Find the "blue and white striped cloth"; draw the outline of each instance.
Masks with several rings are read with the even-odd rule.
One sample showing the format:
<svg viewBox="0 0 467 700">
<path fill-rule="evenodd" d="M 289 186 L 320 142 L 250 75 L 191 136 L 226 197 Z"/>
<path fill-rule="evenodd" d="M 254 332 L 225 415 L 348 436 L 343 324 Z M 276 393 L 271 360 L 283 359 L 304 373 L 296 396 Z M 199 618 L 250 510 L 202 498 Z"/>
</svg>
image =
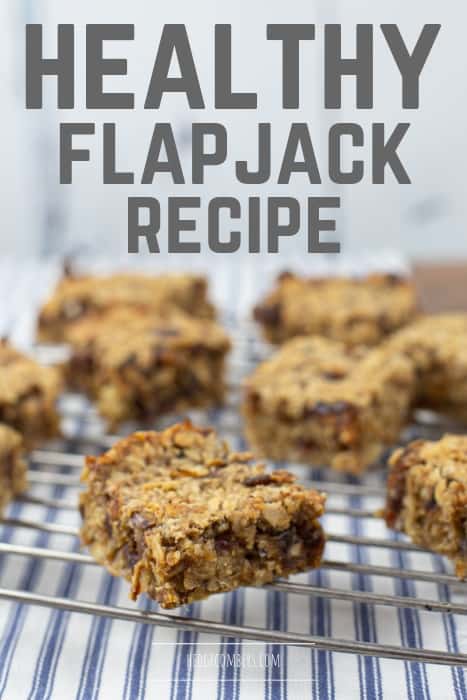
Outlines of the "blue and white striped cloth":
<svg viewBox="0 0 467 700">
<path fill-rule="evenodd" d="M 276 645 L 266 645 L 73 613 L 0 601 L 0 697 L 9 700 L 119 698 L 184 699 L 309 698 L 348 700 L 382 698 L 419 700 L 464 700 L 467 696 L 465 670 Z M 372 606 L 344 601 L 265 590 L 245 589 L 188 606 L 182 614 L 216 621 L 401 646 L 467 652 L 466 618 L 385 606 Z M 0 555 L 0 587 L 130 608 L 127 583 L 108 575 L 101 567 Z M 32 337 L 35 306 L 59 273 L 56 264 L 0 264 L 0 331 L 25 348 Z M 299 576 L 295 580 L 322 586 L 465 602 L 465 588 L 355 574 L 324 569 Z M 326 552 L 327 559 L 438 571 L 451 570 L 443 560 L 428 553 L 357 547 L 330 542 Z M 216 293 L 219 301 L 234 313 L 251 302 L 257 291 L 257 279 L 233 267 L 216 270 Z M 0 541 L 77 552 L 80 545 L 74 537 L 4 526 L 0 528 Z M 8 517 L 78 526 L 77 511 L 18 502 L 9 506 Z M 334 533 L 387 537 L 383 523 L 328 514 L 324 519 L 325 528 Z M 33 485 L 30 492 L 37 497 L 76 500 L 76 487 Z M 333 506 L 376 508 L 381 504 L 375 497 L 333 497 Z M 207 418 L 222 431 L 227 420 L 223 412 L 211 412 Z M 158 609 L 151 601 L 143 600 L 137 605 L 148 610 Z M 85 426 L 75 420 L 72 428 L 78 436 Z M 325 474 L 315 471 L 313 478 L 325 478 Z M 379 475 L 372 475 L 373 483 L 380 481 Z M 62 467 L 59 472 L 66 473 L 72 468 Z"/>
</svg>

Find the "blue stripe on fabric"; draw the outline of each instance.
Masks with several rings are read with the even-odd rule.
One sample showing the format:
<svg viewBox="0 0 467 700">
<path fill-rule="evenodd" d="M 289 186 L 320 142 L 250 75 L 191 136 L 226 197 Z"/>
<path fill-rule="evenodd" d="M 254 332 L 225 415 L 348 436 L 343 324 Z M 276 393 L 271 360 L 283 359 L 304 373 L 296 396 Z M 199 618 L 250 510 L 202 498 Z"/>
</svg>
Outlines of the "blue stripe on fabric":
<svg viewBox="0 0 467 700">
<path fill-rule="evenodd" d="M 423 641 L 418 611 L 408 608 L 398 608 L 398 615 L 401 637 L 404 644 L 409 647 L 414 648 L 423 648 Z M 408 688 L 410 698 L 414 700 L 430 700 L 430 693 L 425 664 L 417 662 L 404 662 Z M 413 581 L 402 579 L 396 579 L 395 584 L 396 594 L 400 596 L 405 596 L 416 597 L 416 590 Z M 404 551 L 394 550 L 392 554 L 392 558 L 395 566 L 403 569 L 408 568 Z"/>
<path fill-rule="evenodd" d="M 34 670 L 31 689 L 27 700 L 47 700 L 52 693 L 58 661 L 62 650 L 70 613 L 65 611 L 55 610 L 51 612 Z M 81 567 L 76 564 L 71 564 L 66 566 L 57 586 L 56 596 L 67 598 L 75 595 L 82 575 Z M 80 540 L 76 537 L 71 551 L 79 551 L 80 545 Z M 66 466 L 59 469 L 60 474 L 71 474 L 71 468 Z M 75 427 L 78 433 L 82 430 L 83 424 L 82 420 L 77 420 Z M 66 491 L 65 487 L 59 487 L 62 498 Z M 69 447 L 70 451 L 74 451 L 74 444 L 70 443 Z"/>
<path fill-rule="evenodd" d="M 132 641 L 125 676 L 125 683 L 123 697 L 127 700 L 135 700 L 145 697 L 149 660 L 151 656 L 154 626 L 145 624 L 137 624 L 133 630 Z M 147 598 L 143 598 L 139 606 L 146 611 L 151 611 L 153 608 L 152 602 Z"/>
<path fill-rule="evenodd" d="M 287 683 L 286 679 L 287 669 L 287 649 L 285 645 L 275 645 L 268 644 L 267 652 L 275 658 L 278 654 L 280 662 L 279 666 L 266 667 L 265 674 L 266 682 L 265 697 L 271 698 L 283 698 L 287 696 Z M 288 617 L 287 611 L 288 599 L 287 594 L 279 591 L 268 591 L 266 598 L 266 623 L 268 629 L 283 631 L 287 631 Z M 284 469 L 285 465 L 281 462 L 274 462 L 272 466 L 272 470 Z"/>
<path fill-rule="evenodd" d="M 176 700 L 191 700 L 193 691 L 193 680 L 195 668 L 193 664 L 189 663 L 189 659 L 196 651 L 196 647 L 199 635 L 194 632 L 187 632 L 184 639 L 189 643 L 182 645 L 180 662 L 179 667 L 181 679 L 186 679 L 185 685 L 179 685 L 177 693 Z M 200 613 L 200 603 L 195 603 L 189 606 L 188 617 L 199 617 Z"/>
<path fill-rule="evenodd" d="M 8 517 L 15 519 L 21 519 L 24 505 L 20 502 L 16 501 L 9 506 L 8 513 Z M 1 524 L 1 533 L 2 531 L 1 542 L 8 543 L 12 542 L 15 533 L 15 529 L 14 527 Z M 0 575 L 8 561 L 8 554 L 0 554 Z"/>
<path fill-rule="evenodd" d="M 239 697 L 240 689 L 241 667 L 233 664 L 228 664 L 219 666 L 218 677 L 218 685 L 217 696 L 218 700 L 234 700 Z M 244 620 L 244 590 L 238 590 L 224 596 L 223 613 L 222 619 L 224 623 L 229 624 L 242 625 Z M 241 655 L 243 647 L 241 640 L 222 637 L 219 653 L 227 655 L 227 658 L 232 658 L 237 654 Z"/>
<path fill-rule="evenodd" d="M 22 622 L 27 610 L 22 604 L 17 605 L 11 604 L 9 607 L 9 614 L 2 637 L 0 641 L 0 696 L 1 698 L 7 682 L 10 670 L 11 661 L 16 648 L 20 630 L 22 626 Z M 33 580 L 37 567 L 32 567 L 36 562 L 29 560 L 19 584 L 20 589 L 31 590 L 33 584 Z M 10 508 L 9 514 L 13 518 L 20 518 L 22 514 L 23 504 L 15 502 Z M 15 531 L 13 527 L 6 527 L 1 541 L 7 542 L 11 542 Z M 43 546 L 41 542 L 47 539 L 46 533 L 41 533 L 36 537 L 34 542 L 35 546 Z M 0 558 L 0 571 L 3 570 L 8 560 L 8 555 L 2 555 Z"/>
<path fill-rule="evenodd" d="M 172 668 L 171 691 L 171 700 L 185 700 L 192 697 L 192 685 L 194 669 L 192 664 L 189 663 L 189 658 L 195 651 L 198 638 L 198 633 L 190 631 L 177 632 L 176 648 Z M 188 617 L 194 617 L 198 616 L 200 607 L 199 603 L 194 603 L 185 607 L 184 614 Z"/>
<path fill-rule="evenodd" d="M 80 676 L 80 682 L 76 698 L 80 700 L 89 700 L 96 697 L 99 691 L 103 667 L 108 644 L 109 635 L 112 624 L 112 619 L 94 616 L 88 638 L 85 655 Z M 117 599 L 119 588 L 119 581 L 108 574 L 104 573 L 103 578 L 97 600 L 100 604 L 114 605 Z"/>
<path fill-rule="evenodd" d="M 53 611 L 49 620 L 34 674 L 32 688 L 29 695 L 29 700 L 48 700 L 52 693 L 56 670 L 66 633 L 66 629 L 71 613 L 63 611 Z M 69 598 L 75 594 L 81 577 L 80 567 L 75 564 L 71 564 L 66 567 L 65 572 L 62 576 L 56 594 L 61 597 Z"/>
<path fill-rule="evenodd" d="M 266 665 L 265 674 L 266 687 L 264 695 L 272 700 L 285 700 L 287 697 L 287 649 L 286 645 L 274 644 L 268 644 L 268 653 L 280 659 L 280 664 L 277 668 L 274 664 Z M 267 625 L 268 629 L 280 631 L 287 630 L 287 595 L 279 591 L 267 591 Z"/>
<path fill-rule="evenodd" d="M 326 652 L 325 660 L 327 664 L 327 668 L 326 683 L 330 700 L 335 700 L 334 662 L 334 656 L 331 652 Z M 332 611 L 331 602 L 327 599 L 325 609 L 326 631 L 327 636 L 332 637 Z M 325 580 L 328 587 L 329 585 L 329 579 L 326 574 Z"/>
<path fill-rule="evenodd" d="M 459 653 L 459 646 L 457 638 L 457 626 L 453 615 L 442 613 L 442 617 L 448 652 Z M 452 667 L 451 671 L 454 693 L 457 700 L 465 700 L 467 696 L 466 671 L 461 667 Z M 438 585 L 439 599 L 447 602 L 451 602 L 451 592 L 449 586 L 445 585 Z M 442 573 L 446 573 L 446 568 L 444 560 L 438 556 L 434 556 L 433 559 L 435 571 Z"/>
<path fill-rule="evenodd" d="M 334 672 L 331 653 L 323 650 L 311 649 L 312 680 L 312 688 L 313 698 L 317 700 L 332 700 L 334 697 Z M 317 597 L 310 598 L 310 634 L 327 637 L 332 635 L 331 624 L 331 614 L 330 603 L 328 599 Z M 311 585 L 327 587 L 329 583 L 327 575 L 323 572 L 318 570 L 309 575 L 308 580 Z"/>
<path fill-rule="evenodd" d="M 170 700 L 175 700 L 177 694 L 179 677 L 180 646 L 183 641 L 184 632 L 178 631 L 176 637 L 174 655 L 172 664 L 171 681 L 171 687 Z"/>
<path fill-rule="evenodd" d="M 20 636 L 29 607 L 22 604 L 11 605 L 8 621 L 5 626 L 5 632 L 0 643 L 0 697 L 5 689 L 10 671 L 12 659 Z M 40 559 L 29 560 L 19 586 L 22 591 L 33 591 L 45 563 Z M 44 548 L 48 546 L 50 534 L 45 532 L 41 532 L 34 538 L 34 546 Z M 44 520 L 48 523 L 56 521 L 57 509 L 47 509 Z M 52 498 L 59 498 L 63 496 L 64 486 L 54 486 L 52 490 Z M 22 512 L 22 505 L 13 504 L 12 512 L 20 516 Z M 11 540 L 13 533 L 13 528 L 9 536 Z M 2 563 L 6 560 L 2 557 Z"/>
<path fill-rule="evenodd" d="M 368 657 L 359 655 L 358 660 L 360 684 L 360 693 L 362 698 L 382 699 L 382 685 L 380 659 L 376 657 Z M 357 639 L 367 642 L 378 642 L 374 607 L 364 603 L 355 603 L 353 606 L 355 627 Z M 352 586 L 354 590 L 372 591 L 371 580 L 362 574 L 355 574 L 352 578 Z M 365 534 L 363 530 L 361 520 L 357 518 L 349 518 L 351 534 L 357 536 Z M 368 563 L 367 554 L 364 547 L 356 546 L 352 561 L 359 563 Z M 349 498 L 351 508 L 359 509 L 363 506 L 360 496 L 353 496 Z M 352 484 L 356 481 L 349 477 L 347 481 Z"/>
</svg>

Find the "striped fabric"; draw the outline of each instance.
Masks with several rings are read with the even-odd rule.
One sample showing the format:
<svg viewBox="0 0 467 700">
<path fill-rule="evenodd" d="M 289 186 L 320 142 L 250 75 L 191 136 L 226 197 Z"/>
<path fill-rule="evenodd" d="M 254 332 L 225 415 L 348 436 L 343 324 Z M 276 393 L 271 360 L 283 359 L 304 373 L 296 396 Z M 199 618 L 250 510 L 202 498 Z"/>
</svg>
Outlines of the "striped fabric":
<svg viewBox="0 0 467 700">
<path fill-rule="evenodd" d="M 9 700 L 118 698 L 201 699 L 213 698 L 239 700 L 246 698 L 285 699 L 338 699 L 409 698 L 413 700 L 465 699 L 467 695 L 465 672 L 460 668 L 410 663 L 273 644 L 262 644 L 208 635 L 0 601 L 0 697 Z M 328 637 L 467 653 L 467 628 L 464 618 L 408 609 L 355 603 L 316 596 L 288 594 L 272 590 L 246 589 L 194 604 L 173 613 L 242 625 Z M 127 584 L 106 574 L 100 567 L 0 554 L 0 587 L 131 608 Z M 1 332 L 25 348 L 32 337 L 35 306 L 59 273 L 56 265 L 31 263 L 0 265 Z M 355 574 L 327 569 L 297 576 L 295 580 L 319 586 L 465 603 L 465 588 Z M 329 542 L 326 559 L 442 572 L 451 570 L 442 559 L 426 553 L 351 546 Z M 233 316 L 253 301 L 257 279 L 232 267 L 216 271 L 216 297 Z M 80 547 L 75 537 L 4 526 L 0 527 L 0 541 L 74 552 Z M 7 517 L 77 526 L 79 521 L 76 510 L 19 502 L 10 505 Z M 375 520 L 327 514 L 323 522 L 329 532 L 387 538 L 385 525 Z M 225 433 L 240 448 L 241 438 L 230 435 L 238 429 L 234 414 L 226 410 L 199 417 Z M 76 502 L 77 487 L 34 484 L 29 492 L 35 496 Z M 374 509 L 382 504 L 376 497 L 332 497 L 332 506 Z M 92 428 L 82 419 L 67 419 L 67 429 L 77 437 Z M 157 610 L 157 606 L 145 598 L 137 604 L 144 610 Z M 313 469 L 312 478 L 325 481 L 326 473 Z M 78 474 L 72 467 L 60 467 L 58 473 Z M 381 484 L 381 475 L 372 474 L 368 481 Z M 305 475 L 304 468 L 295 467 L 298 474 Z M 68 449 L 79 448 L 71 442 Z"/>
</svg>

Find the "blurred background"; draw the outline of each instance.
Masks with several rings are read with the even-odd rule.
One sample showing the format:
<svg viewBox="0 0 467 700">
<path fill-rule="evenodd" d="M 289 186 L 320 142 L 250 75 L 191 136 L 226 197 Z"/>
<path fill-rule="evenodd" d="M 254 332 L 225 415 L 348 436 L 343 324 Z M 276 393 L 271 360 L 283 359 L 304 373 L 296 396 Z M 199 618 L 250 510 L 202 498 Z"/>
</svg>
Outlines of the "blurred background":
<svg viewBox="0 0 467 700">
<path fill-rule="evenodd" d="M 132 195 L 155 195 L 164 202 L 169 195 L 202 195 L 204 202 L 217 195 L 234 195 L 244 201 L 251 195 L 289 194 L 304 201 L 311 193 L 342 197 L 337 236 L 347 256 L 379 255 L 384 248 L 409 259 L 467 259 L 467 191 L 465 173 L 467 149 L 467 54 L 465 50 L 465 5 L 457 0 L 377 3 L 366 0 L 290 0 L 286 4 L 277 0 L 227 3 L 204 0 L 202 5 L 185 0 L 162 5 L 142 0 L 130 3 L 125 0 L 82 0 L 78 3 L 65 3 L 61 0 L 2 0 L 0 7 L 0 78 L 2 94 L 0 145 L 0 194 L 3 219 L 0 246 L 1 254 L 44 256 L 78 253 L 92 256 L 127 257 L 127 196 Z M 338 187 L 324 179 L 323 187 L 310 187 L 304 175 L 296 175 L 289 186 L 263 185 L 258 191 L 234 182 L 230 161 L 256 157 L 256 123 L 272 121 L 275 164 L 279 163 L 290 121 L 308 121 L 323 164 L 329 125 L 337 121 L 357 121 L 367 132 L 370 122 L 385 122 L 390 132 L 399 120 L 413 123 L 399 152 L 413 184 L 398 185 L 390 172 L 386 185 L 362 184 Z M 354 79 L 345 80 L 342 110 L 323 110 L 323 23 L 340 23 L 343 27 L 343 51 L 351 58 L 355 49 L 356 23 L 396 23 L 411 48 L 425 23 L 442 23 L 442 28 L 421 77 L 420 110 L 401 110 L 400 76 L 382 36 L 375 26 L 375 109 L 356 111 Z M 229 163 L 207 171 L 205 186 L 174 186 L 169 176 L 159 176 L 153 185 L 102 185 L 100 124 L 115 120 L 119 134 L 118 155 L 120 169 L 134 170 L 140 176 L 155 121 L 170 121 L 182 151 L 183 165 L 190 164 L 191 123 L 195 121 L 222 121 L 229 131 Z M 56 110 L 56 80 L 45 79 L 44 109 L 26 111 L 24 104 L 24 24 L 44 23 L 45 56 L 56 56 L 56 24 L 76 24 L 76 109 Z M 189 111 L 185 97 L 166 96 L 159 111 L 142 109 L 163 23 L 185 23 L 188 30 L 206 104 L 205 111 Z M 84 107 L 85 70 L 84 45 L 86 23 L 135 23 L 135 42 L 109 42 L 105 55 L 128 58 L 128 77 L 106 79 L 107 90 L 129 89 L 137 95 L 135 111 L 87 111 Z M 281 53 L 278 42 L 266 42 L 266 23 L 317 23 L 316 39 L 301 50 L 302 109 L 281 111 Z M 217 111 L 213 109 L 213 24 L 232 23 L 233 40 L 234 89 L 259 92 L 258 111 Z M 58 184 L 58 125 L 60 121 L 96 121 L 96 136 L 89 139 L 92 163 L 75 164 L 72 186 Z M 305 236 L 294 236 L 283 253 L 304 255 Z M 198 230 L 203 231 L 205 219 L 201 211 Z M 233 258 L 248 254 L 243 247 Z"/>
</svg>

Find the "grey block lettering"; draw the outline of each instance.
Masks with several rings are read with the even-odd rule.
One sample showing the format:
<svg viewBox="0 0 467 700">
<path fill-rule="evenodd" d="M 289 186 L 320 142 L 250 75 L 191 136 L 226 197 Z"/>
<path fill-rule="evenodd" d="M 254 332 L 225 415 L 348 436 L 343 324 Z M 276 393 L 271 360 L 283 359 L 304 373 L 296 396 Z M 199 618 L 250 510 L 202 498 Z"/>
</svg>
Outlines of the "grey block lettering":
<svg viewBox="0 0 467 700">
<path fill-rule="evenodd" d="M 152 197 L 129 197 L 128 202 L 128 253 L 139 253 L 139 242 L 141 237 L 146 239 L 148 249 L 150 253 L 160 253 L 157 237 L 160 227 L 160 205 L 157 199 Z M 149 217 L 148 223 L 140 223 L 140 214 L 141 210 L 147 210 Z"/>
<path fill-rule="evenodd" d="M 158 50 L 145 103 L 145 109 L 159 109 L 164 93 L 185 93 L 190 109 L 204 109 L 204 102 L 186 28 L 184 24 L 166 24 L 163 28 Z M 176 55 L 181 75 L 177 77 L 168 77 L 172 58 Z"/>
<path fill-rule="evenodd" d="M 92 123 L 61 123 L 60 128 L 60 184 L 72 184 L 72 163 L 75 161 L 90 161 L 90 155 L 89 149 L 73 149 L 72 144 L 73 135 L 93 135 L 95 132 L 95 125 Z"/>
<path fill-rule="evenodd" d="M 239 231 L 229 231 L 229 240 L 224 242 L 220 240 L 219 214 L 221 209 L 228 209 L 231 219 L 239 219 L 241 214 L 241 209 L 239 201 L 235 198 L 231 197 L 216 197 L 209 202 L 208 211 L 208 238 L 210 250 L 216 253 L 233 253 L 239 249 L 241 242 L 241 235 Z"/>
<path fill-rule="evenodd" d="M 278 184 L 289 184 L 291 173 L 298 172 L 307 172 L 310 183 L 315 184 L 321 184 L 321 179 L 307 123 L 294 123 L 291 127 L 278 179 Z M 299 146 L 303 154 L 303 160 L 296 160 L 297 153 Z"/>
<path fill-rule="evenodd" d="M 265 182 L 269 179 L 271 172 L 271 123 L 260 123 L 258 126 L 258 170 L 250 172 L 247 161 L 237 161 L 235 165 L 236 171 L 236 176 L 238 181 L 243 184 L 261 184 Z"/>
<path fill-rule="evenodd" d="M 134 24 L 89 24 L 86 28 L 86 108 L 91 109 L 132 109 L 134 105 L 134 97 L 132 93 L 106 93 L 103 89 L 103 79 L 105 75 L 119 75 L 123 76 L 127 74 L 127 59 L 103 59 L 103 42 L 111 40 L 134 40 Z"/>
<path fill-rule="evenodd" d="M 356 76 L 356 104 L 358 109 L 369 109 L 373 107 L 373 29 L 371 24 L 358 24 L 356 32 L 356 58 L 350 59 L 343 59 L 341 53 L 341 25 L 329 24 L 325 26 L 325 108 L 330 109 L 341 109 L 342 76 Z"/>
<path fill-rule="evenodd" d="M 385 169 L 388 165 L 392 170 L 399 184 L 410 184 L 411 181 L 397 153 L 397 149 L 408 130 L 410 125 L 409 123 L 398 123 L 388 139 L 385 140 L 385 123 L 374 123 L 372 131 L 373 135 L 372 152 L 373 171 L 372 182 L 375 184 L 383 184 L 385 181 Z"/>
<path fill-rule="evenodd" d="M 201 201 L 199 197 L 169 197 L 168 202 L 168 253 L 199 253 L 201 249 L 199 242 L 190 242 L 180 240 L 180 233 L 183 231 L 195 231 L 196 227 L 196 222 L 192 219 L 182 219 L 180 210 L 183 208 L 200 208 Z"/>
<path fill-rule="evenodd" d="M 336 231 L 336 224 L 335 220 L 323 219 L 320 218 L 320 210 L 323 208 L 340 208 L 340 197 L 310 197 L 308 200 L 308 253 L 340 253 L 340 242 L 324 242 L 320 240 L 320 231 Z"/>
<path fill-rule="evenodd" d="M 215 28 L 215 109 L 257 109 L 257 95 L 253 93 L 232 92 L 232 52 L 231 25 L 225 24 L 218 24 Z"/>
<path fill-rule="evenodd" d="M 192 180 L 193 184 L 204 184 L 204 168 L 207 166 L 219 165 L 225 161 L 227 154 L 227 133 L 225 127 L 219 123 L 200 123 L 192 125 Z M 205 151 L 205 136 L 212 135 L 215 140 L 215 146 L 214 151 L 209 153 Z"/>
<path fill-rule="evenodd" d="M 360 125 L 353 123 L 336 123 L 330 128 L 329 135 L 329 177 L 334 183 L 341 184 L 355 184 L 362 180 L 364 172 L 364 164 L 362 160 L 353 160 L 351 170 L 346 172 L 342 171 L 341 166 L 341 150 L 342 136 L 347 135 L 351 137 L 353 147 L 362 147 L 364 144 L 364 132 Z"/>
<path fill-rule="evenodd" d="M 152 184 L 156 172 L 167 172 L 171 173 L 174 184 L 184 184 L 185 180 L 176 144 L 171 125 L 168 123 L 157 123 L 154 128 L 152 137 L 142 177 L 141 184 Z M 160 160 L 161 152 L 163 145 L 167 155 L 167 160 Z"/>
<path fill-rule="evenodd" d="M 118 172 L 116 168 L 116 123 L 103 123 L 103 184 L 134 184 L 134 174 L 131 172 Z"/>
<path fill-rule="evenodd" d="M 41 24 L 26 24 L 26 109 L 40 109 L 43 105 L 43 95 L 42 84 L 44 76 L 57 76 L 57 105 L 59 109 L 74 108 L 74 26 L 70 24 L 59 24 L 57 30 L 57 58 L 43 59 L 43 28 Z"/>
<path fill-rule="evenodd" d="M 289 197 L 270 197 L 268 200 L 268 253 L 279 253 L 279 238 L 282 236 L 289 236 L 294 235 L 299 231 L 300 225 L 300 206 L 297 199 Z M 280 211 L 284 209 L 288 211 L 288 223 L 279 223 Z"/>
<path fill-rule="evenodd" d="M 300 45 L 300 41 L 305 40 L 314 40 L 315 36 L 315 24 L 269 24 L 267 27 L 267 40 L 278 40 L 282 41 L 282 105 L 284 109 L 297 109 L 300 105 L 299 91 L 300 77 L 299 67 Z"/>
<path fill-rule="evenodd" d="M 249 253 L 260 253 L 260 198 L 256 196 L 248 199 L 249 208 L 248 209 L 249 214 L 248 217 L 249 239 Z"/>
<path fill-rule="evenodd" d="M 419 108 L 419 86 L 420 76 L 440 29 L 441 25 L 437 24 L 430 24 L 424 25 L 423 29 L 411 54 L 409 52 L 397 25 L 393 24 L 382 24 L 381 29 L 402 76 L 402 108 Z"/>
</svg>

